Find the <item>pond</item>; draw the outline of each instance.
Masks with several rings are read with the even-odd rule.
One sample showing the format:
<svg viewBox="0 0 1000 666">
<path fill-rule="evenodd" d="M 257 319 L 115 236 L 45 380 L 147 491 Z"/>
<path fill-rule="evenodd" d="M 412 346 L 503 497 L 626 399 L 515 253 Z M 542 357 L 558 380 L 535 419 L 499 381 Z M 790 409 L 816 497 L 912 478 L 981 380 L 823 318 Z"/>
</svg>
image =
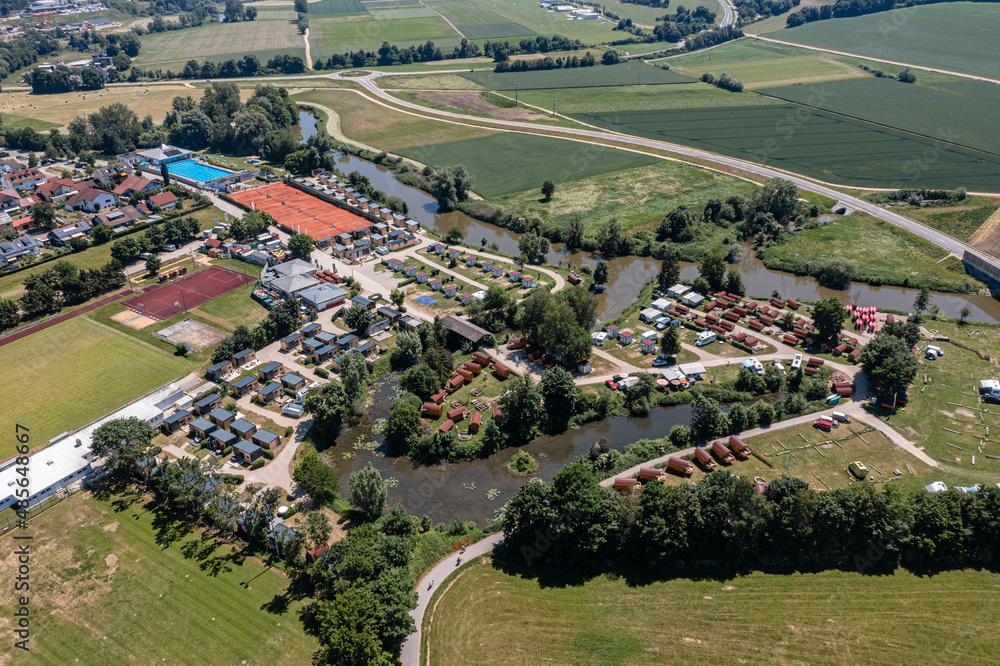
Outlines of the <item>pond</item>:
<svg viewBox="0 0 1000 666">
<path fill-rule="evenodd" d="M 484 238 L 487 246 L 496 243 L 501 253 L 513 256 L 519 255 L 518 234 L 471 217 L 459 211 L 438 214 L 438 202 L 423 190 L 400 183 L 391 170 L 351 155 L 337 155 L 337 168 L 346 174 L 355 170 L 368 177 L 373 186 L 389 195 L 402 198 L 409 206 L 409 216 L 429 228 L 444 232 L 454 226 L 462 230 L 467 243 L 477 247 Z M 819 284 L 815 278 L 795 275 L 766 268 L 751 250 L 746 250 L 735 266 L 740 272 L 748 294 L 764 298 L 776 290 L 784 297 L 812 301 L 834 296 L 848 303 L 909 311 L 919 290 L 894 287 L 875 287 L 855 282 L 846 290 L 830 289 Z M 609 260 L 610 278 L 605 292 L 598 295 L 598 316 L 605 321 L 615 318 L 632 303 L 645 282 L 655 277 L 659 270 L 659 263 L 656 259 L 636 257 L 619 257 Z M 988 296 L 946 294 L 934 292 L 931 301 L 940 308 L 943 315 L 957 317 L 963 306 L 968 305 L 972 311 L 972 319 L 987 322 L 1000 321 L 1000 301 Z M 548 263 L 595 266 L 600 259 L 591 253 L 567 250 L 563 244 L 553 244 L 547 257 Z M 683 262 L 682 278 L 693 279 L 699 275 L 696 264 Z"/>
<path fill-rule="evenodd" d="M 298 133 L 301 137 L 299 143 L 304 144 L 310 138 L 316 135 L 318 131 L 317 126 L 317 118 L 312 112 L 299 110 L 298 119 Z"/>
</svg>

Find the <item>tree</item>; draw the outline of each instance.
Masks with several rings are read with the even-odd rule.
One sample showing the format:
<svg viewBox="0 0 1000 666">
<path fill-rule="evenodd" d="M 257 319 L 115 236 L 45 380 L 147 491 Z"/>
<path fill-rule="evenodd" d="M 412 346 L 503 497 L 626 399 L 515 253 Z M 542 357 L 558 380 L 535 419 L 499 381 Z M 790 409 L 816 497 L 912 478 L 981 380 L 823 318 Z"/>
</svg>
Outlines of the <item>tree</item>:
<svg viewBox="0 0 1000 666">
<path fill-rule="evenodd" d="M 967 305 L 963 305 L 959 312 L 959 324 L 964 325 L 966 321 L 972 314 L 971 308 Z"/>
<path fill-rule="evenodd" d="M 142 126 L 137 115 L 127 106 L 121 102 L 115 102 L 107 106 L 102 107 L 96 112 L 88 115 L 87 119 L 91 141 L 91 147 L 105 154 L 116 155 L 134 147 L 142 130 Z"/>
<path fill-rule="evenodd" d="M 393 353 L 393 359 L 397 367 L 407 367 L 421 355 L 422 351 L 422 345 L 419 334 L 415 332 L 403 331 L 397 334 L 396 347 Z"/>
<path fill-rule="evenodd" d="M 112 61 L 116 70 L 120 72 L 125 72 L 131 67 L 132 61 L 128 55 L 122 52 L 113 57 L 113 61 Z"/>
<path fill-rule="evenodd" d="M 387 490 L 380 473 L 369 462 L 363 469 L 350 475 L 349 485 L 351 493 L 351 501 L 367 520 L 374 520 L 382 516 L 385 510 L 387 495 Z"/>
<path fill-rule="evenodd" d="M 664 244 L 662 252 L 662 258 L 661 267 L 657 277 L 658 283 L 661 289 L 665 289 L 677 283 L 680 277 L 681 267 L 672 245 L 668 244 Z"/>
<path fill-rule="evenodd" d="M 96 68 L 88 67 L 82 69 L 80 73 L 81 79 L 81 87 L 86 90 L 96 90 L 104 88 L 105 82 L 104 74 Z"/>
<path fill-rule="evenodd" d="M 519 252 L 524 263 L 531 264 L 538 264 L 543 263 L 550 248 L 550 241 L 533 230 L 527 232 L 522 235 L 518 242 Z"/>
<path fill-rule="evenodd" d="M 680 353 L 682 348 L 680 338 L 679 327 L 670 326 L 665 329 L 660 345 L 660 354 L 662 358 L 674 357 Z"/>
<path fill-rule="evenodd" d="M 833 339 L 841 332 L 843 323 L 847 318 L 847 313 L 842 302 L 837 297 L 829 297 L 816 304 L 813 313 L 814 323 L 821 339 Z"/>
<path fill-rule="evenodd" d="M 287 245 L 292 257 L 298 259 L 306 261 L 310 261 L 311 255 L 314 245 L 314 240 L 308 234 L 302 233 L 291 236 L 288 240 Z"/>
<path fill-rule="evenodd" d="M 545 419 L 545 411 L 542 405 L 542 396 L 540 388 L 532 380 L 531 375 L 515 378 L 510 389 L 500 400 L 503 412 L 503 429 L 507 434 L 512 445 L 519 446 L 529 443 L 538 433 L 541 425 Z"/>
<path fill-rule="evenodd" d="M 160 172 L 162 180 L 163 187 L 167 187 L 170 183 L 170 178 L 166 163 L 162 162 L 160 165 Z"/>
<path fill-rule="evenodd" d="M 582 219 L 579 215 L 574 215 L 568 222 L 563 232 L 563 240 L 568 250 L 582 248 L 585 228 Z"/>
<path fill-rule="evenodd" d="M 726 278 L 725 291 L 730 294 L 736 294 L 742 296 L 745 294 L 745 288 L 740 273 L 734 269 L 729 269 L 726 274 Z"/>
<path fill-rule="evenodd" d="M 394 288 L 390 294 L 390 302 L 397 308 L 401 308 L 405 300 L 405 293 L 402 289 Z"/>
<path fill-rule="evenodd" d="M 420 414 L 416 407 L 406 401 L 399 401 L 394 404 L 383 432 L 390 451 L 404 455 L 410 452 L 419 441 L 421 432 Z"/>
<path fill-rule="evenodd" d="M 599 261 L 594 271 L 594 281 L 596 285 L 603 285 L 607 283 L 609 279 L 609 263 L 606 261 Z"/>
<path fill-rule="evenodd" d="M 340 480 L 336 468 L 326 464 L 316 452 L 309 451 L 303 457 L 293 471 L 293 478 L 303 491 L 316 506 L 328 506 L 339 497 Z"/>
<path fill-rule="evenodd" d="M 704 256 L 699 267 L 700 275 L 707 280 L 712 290 L 718 290 L 723 287 L 726 268 L 725 267 L 725 259 L 721 254 L 710 252 Z"/>
<path fill-rule="evenodd" d="M 149 455 L 152 439 L 157 432 L 146 421 L 135 417 L 110 420 L 98 427 L 91 436 L 92 443 L 91 450 L 95 458 L 106 458 L 109 466 L 119 478 L 128 479 L 137 468 L 137 464 Z"/>
<path fill-rule="evenodd" d="M 417 523 L 416 519 L 407 513 L 405 507 L 401 504 L 397 504 L 390 510 L 389 514 L 383 522 L 382 531 L 389 536 L 395 536 L 407 538 L 417 535 Z"/>
<path fill-rule="evenodd" d="M 352 407 L 359 407 L 361 400 L 366 396 L 369 379 L 368 361 L 360 354 L 353 352 L 347 352 L 339 358 L 339 371 L 344 390 L 351 403 Z"/>
<path fill-rule="evenodd" d="M 898 392 L 906 389 L 916 377 L 919 365 L 915 356 L 901 339 L 891 335 L 879 335 L 864 347 L 858 360 L 874 389 L 883 396 L 893 396 Z"/>
<path fill-rule="evenodd" d="M 303 406 L 307 412 L 313 415 L 313 426 L 322 438 L 331 441 L 335 438 L 347 415 L 348 399 L 343 387 L 339 382 L 331 381 L 316 390 L 310 390 Z"/>
<path fill-rule="evenodd" d="M 14 327 L 20 322 L 20 309 L 16 300 L 10 299 L 4 299 L 0 298 L 0 330 L 6 330 Z"/>
<path fill-rule="evenodd" d="M 454 209 L 460 203 L 468 198 L 468 191 L 471 187 L 474 178 L 464 165 L 455 166 L 433 169 L 430 178 L 430 191 L 438 200 L 440 212 L 446 212 Z"/>
<path fill-rule="evenodd" d="M 597 237 L 598 248 L 604 257 L 609 258 L 617 256 L 624 253 L 626 242 L 623 228 L 621 222 L 616 218 L 611 218 L 605 222 L 599 227 Z"/>
<path fill-rule="evenodd" d="M 464 232 L 457 226 L 453 226 L 448 230 L 447 237 L 447 242 L 454 244 L 460 244 L 464 239 Z"/>
<path fill-rule="evenodd" d="M 928 309 L 930 302 L 930 292 L 928 288 L 922 287 L 915 298 L 913 306 L 917 318 L 919 319 L 921 314 Z"/>
<path fill-rule="evenodd" d="M 542 185 L 541 190 L 543 197 L 545 201 L 550 201 L 555 191 L 555 183 L 551 180 L 545 180 Z"/>
<path fill-rule="evenodd" d="M 345 312 L 344 317 L 345 324 L 356 334 L 360 336 L 364 334 L 371 322 L 371 314 L 367 307 L 361 304 L 354 304 Z"/>
<path fill-rule="evenodd" d="M 548 415 L 549 431 L 555 433 L 563 431 L 571 417 L 575 414 L 579 397 L 579 389 L 575 386 L 573 376 L 561 367 L 555 366 L 542 372 L 540 387 L 545 409 Z"/>
<path fill-rule="evenodd" d="M 722 412 L 717 401 L 703 394 L 700 390 L 696 390 L 695 394 L 691 402 L 692 407 L 691 428 L 697 440 L 703 441 L 726 434 L 730 430 L 726 414 Z"/>
<path fill-rule="evenodd" d="M 92 233 L 92 241 L 94 245 L 101 245 L 109 241 L 114 236 L 114 231 L 107 225 L 98 223 L 93 226 Z"/>
<path fill-rule="evenodd" d="M 426 400 L 440 389 L 442 385 L 441 381 L 438 375 L 432 367 L 425 363 L 420 363 L 404 371 L 400 378 L 400 387 L 405 391 L 415 394 L 422 400 Z"/>
<path fill-rule="evenodd" d="M 33 221 L 38 226 L 47 229 L 52 229 L 56 227 L 58 222 L 55 209 L 50 203 L 44 201 L 40 201 L 30 206 L 29 211 Z"/>
<path fill-rule="evenodd" d="M 314 510 L 305 514 L 304 519 L 301 524 L 309 541 L 313 548 L 326 546 L 332 534 L 332 527 L 329 519 L 323 511 L 319 510 Z"/>
<path fill-rule="evenodd" d="M 300 14 L 308 14 L 308 0 L 294 0 L 293 5 L 296 12 Z"/>
<path fill-rule="evenodd" d="M 836 288 L 845 288 L 858 272 L 858 264 L 856 261 L 842 257 L 832 257 L 815 268 L 814 275 L 821 284 Z"/>
<path fill-rule="evenodd" d="M 145 263 L 145 267 L 148 274 L 155 275 L 158 271 L 162 265 L 162 261 L 158 257 L 154 255 L 147 259 Z"/>
</svg>

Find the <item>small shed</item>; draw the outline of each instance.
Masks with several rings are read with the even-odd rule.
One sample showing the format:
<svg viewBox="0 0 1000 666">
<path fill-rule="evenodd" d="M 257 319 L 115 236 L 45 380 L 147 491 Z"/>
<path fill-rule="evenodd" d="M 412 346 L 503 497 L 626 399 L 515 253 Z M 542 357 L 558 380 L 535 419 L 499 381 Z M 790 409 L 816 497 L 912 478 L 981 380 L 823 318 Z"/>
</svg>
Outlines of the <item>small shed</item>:
<svg viewBox="0 0 1000 666">
<path fill-rule="evenodd" d="M 441 289 L 442 285 L 442 280 L 437 278 L 436 278 L 429 281 L 430 286 L 433 291 L 437 291 Z"/>
<path fill-rule="evenodd" d="M 421 271 L 416 274 L 416 280 L 418 284 L 422 284 L 427 282 L 428 276 L 426 272 Z"/>
<path fill-rule="evenodd" d="M 522 276 L 521 284 L 523 288 L 533 288 L 533 277 L 529 275 Z"/>
<path fill-rule="evenodd" d="M 620 341 L 622 345 L 629 345 L 633 340 L 633 334 L 631 330 L 625 329 L 620 332 Z"/>
<path fill-rule="evenodd" d="M 233 445 L 233 457 L 241 460 L 246 464 L 252 463 L 259 459 L 263 456 L 263 451 L 260 446 L 244 440 L 239 440 Z"/>
<path fill-rule="evenodd" d="M 283 338 L 282 338 L 280 342 L 282 350 L 287 351 L 297 349 L 300 345 L 304 337 L 302 331 L 297 331 Z"/>
<path fill-rule="evenodd" d="M 497 278 L 502 277 L 504 271 L 501 266 L 494 266 L 491 273 L 492 277 Z"/>
<path fill-rule="evenodd" d="M 253 423 L 242 418 L 238 418 L 230 425 L 230 431 L 242 439 L 248 439 L 256 432 L 257 426 Z"/>
<path fill-rule="evenodd" d="M 280 436 L 270 430 L 264 429 L 259 429 L 252 434 L 251 442 L 265 449 L 271 450 L 275 450 L 280 446 L 281 442 Z"/>
<path fill-rule="evenodd" d="M 444 289 L 444 294 L 446 298 L 451 298 L 455 296 L 457 292 L 457 285 L 453 284 L 448 284 Z"/>
</svg>

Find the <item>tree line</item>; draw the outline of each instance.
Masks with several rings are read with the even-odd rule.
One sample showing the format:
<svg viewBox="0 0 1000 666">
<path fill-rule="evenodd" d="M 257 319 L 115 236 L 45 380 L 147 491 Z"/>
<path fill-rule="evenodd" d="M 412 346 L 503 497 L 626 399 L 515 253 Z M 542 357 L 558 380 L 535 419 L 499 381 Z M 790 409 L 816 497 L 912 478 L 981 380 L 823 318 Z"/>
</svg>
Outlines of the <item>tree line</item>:
<svg viewBox="0 0 1000 666">
<path fill-rule="evenodd" d="M 39 317 L 54 314 L 66 305 L 77 305 L 124 286 L 126 279 L 119 261 L 112 259 L 103 267 L 92 269 L 79 269 L 68 261 L 57 261 L 52 268 L 27 276 L 24 281 L 25 292 L 18 298 L 0 299 L 0 331 L 13 328 L 23 321 L 33 321 Z"/>
<path fill-rule="evenodd" d="M 890 485 L 878 491 L 873 484 L 861 483 L 821 493 L 810 490 L 804 480 L 783 476 L 770 482 L 759 495 L 752 482 L 723 471 L 711 472 L 700 483 L 677 486 L 645 483 L 637 501 L 609 488 L 601 487 L 587 466 L 578 461 L 558 472 L 551 483 L 534 480 L 524 485 L 508 503 L 503 521 L 504 539 L 494 553 L 505 565 L 526 572 L 588 575 L 638 566 L 651 574 L 674 575 L 681 571 L 709 567 L 732 571 L 746 571 L 762 567 L 855 568 L 864 574 L 890 572 L 901 565 L 923 570 L 969 566 L 995 566 L 1000 546 L 1000 491 L 989 486 L 976 493 L 911 491 Z"/>
<path fill-rule="evenodd" d="M 786 26 L 790 28 L 811 22 L 836 18 L 858 16 L 890 10 L 897 7 L 897 0 L 837 0 L 833 5 L 827 5 L 806 7 L 790 15 L 786 20 Z M 945 2 L 953 2 L 958 0 L 913 0 L 905 4 L 909 6 Z M 998 0 L 980 0 L 984 2 L 994 2 Z"/>
</svg>

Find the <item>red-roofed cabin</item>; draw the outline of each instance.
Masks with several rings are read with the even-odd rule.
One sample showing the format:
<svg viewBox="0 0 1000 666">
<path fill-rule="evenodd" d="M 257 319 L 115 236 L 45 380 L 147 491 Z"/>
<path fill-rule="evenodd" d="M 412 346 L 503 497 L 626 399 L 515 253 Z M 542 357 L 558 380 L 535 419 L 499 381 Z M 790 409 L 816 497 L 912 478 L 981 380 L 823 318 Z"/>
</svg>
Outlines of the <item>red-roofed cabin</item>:
<svg viewBox="0 0 1000 666">
<path fill-rule="evenodd" d="M 763 330 L 764 326 L 761 322 L 755 320 L 748 322 L 748 327 L 754 330 L 759 331 Z"/>
<path fill-rule="evenodd" d="M 735 325 L 732 322 L 724 320 L 720 322 L 720 326 L 721 326 L 727 331 L 732 331 L 735 329 Z"/>
<path fill-rule="evenodd" d="M 474 433 L 478 432 L 481 424 L 482 414 L 479 412 L 474 412 L 471 419 L 469 429 L 470 433 Z"/>
<path fill-rule="evenodd" d="M 511 339 L 508 345 L 508 349 L 519 349 L 524 348 L 527 344 L 525 338 L 520 337 Z"/>
<path fill-rule="evenodd" d="M 464 383 L 464 378 L 460 376 L 456 376 L 451 378 L 445 387 L 448 393 L 451 393 L 460 388 Z"/>
<path fill-rule="evenodd" d="M 764 325 L 769 326 L 773 325 L 774 321 L 772 317 L 765 315 L 759 315 L 760 322 Z"/>
<path fill-rule="evenodd" d="M 495 372 L 503 378 L 507 378 L 510 374 L 510 369 L 503 364 L 498 362 L 493 366 Z"/>
<path fill-rule="evenodd" d="M 481 367 L 485 367 L 489 366 L 492 361 L 491 357 L 481 352 L 473 352 L 473 358 L 475 362 Z"/>
<path fill-rule="evenodd" d="M 745 344 L 751 347 L 751 348 L 758 344 L 759 340 L 755 337 L 750 336 L 745 339 Z"/>
<path fill-rule="evenodd" d="M 787 303 L 788 307 L 794 310 L 796 310 L 800 307 L 800 303 L 796 300 L 792 298 L 788 298 Z"/>
<path fill-rule="evenodd" d="M 451 430 L 455 423 L 451 420 L 445 420 L 438 428 L 438 432 L 447 432 Z"/>
<path fill-rule="evenodd" d="M 447 413 L 448 419 L 456 423 L 464 420 L 468 414 L 468 410 L 463 406 L 452 410 Z"/>
<path fill-rule="evenodd" d="M 445 398 L 448 392 L 444 389 L 441 389 L 429 398 L 430 402 L 434 403 L 439 405 Z"/>
<path fill-rule="evenodd" d="M 499 403 L 495 403 L 493 407 L 493 418 L 495 419 L 503 416 L 502 405 Z"/>
<path fill-rule="evenodd" d="M 470 382 L 474 379 L 474 374 L 470 371 L 463 368 L 456 369 L 456 374 L 462 378 L 466 382 Z"/>
<path fill-rule="evenodd" d="M 741 332 L 736 335 L 734 339 L 738 342 L 742 342 L 747 338 L 747 334 L 743 332 Z"/>
<path fill-rule="evenodd" d="M 472 372 L 473 374 L 478 376 L 483 368 L 479 364 L 469 361 L 463 363 L 462 368 Z"/>
<path fill-rule="evenodd" d="M 442 409 L 442 405 L 431 403 L 423 403 L 421 410 L 421 415 L 426 417 L 435 418 L 441 417 Z"/>
<path fill-rule="evenodd" d="M 751 312 L 757 309 L 758 305 L 756 301 L 751 301 L 745 305 L 746 309 Z"/>
</svg>

